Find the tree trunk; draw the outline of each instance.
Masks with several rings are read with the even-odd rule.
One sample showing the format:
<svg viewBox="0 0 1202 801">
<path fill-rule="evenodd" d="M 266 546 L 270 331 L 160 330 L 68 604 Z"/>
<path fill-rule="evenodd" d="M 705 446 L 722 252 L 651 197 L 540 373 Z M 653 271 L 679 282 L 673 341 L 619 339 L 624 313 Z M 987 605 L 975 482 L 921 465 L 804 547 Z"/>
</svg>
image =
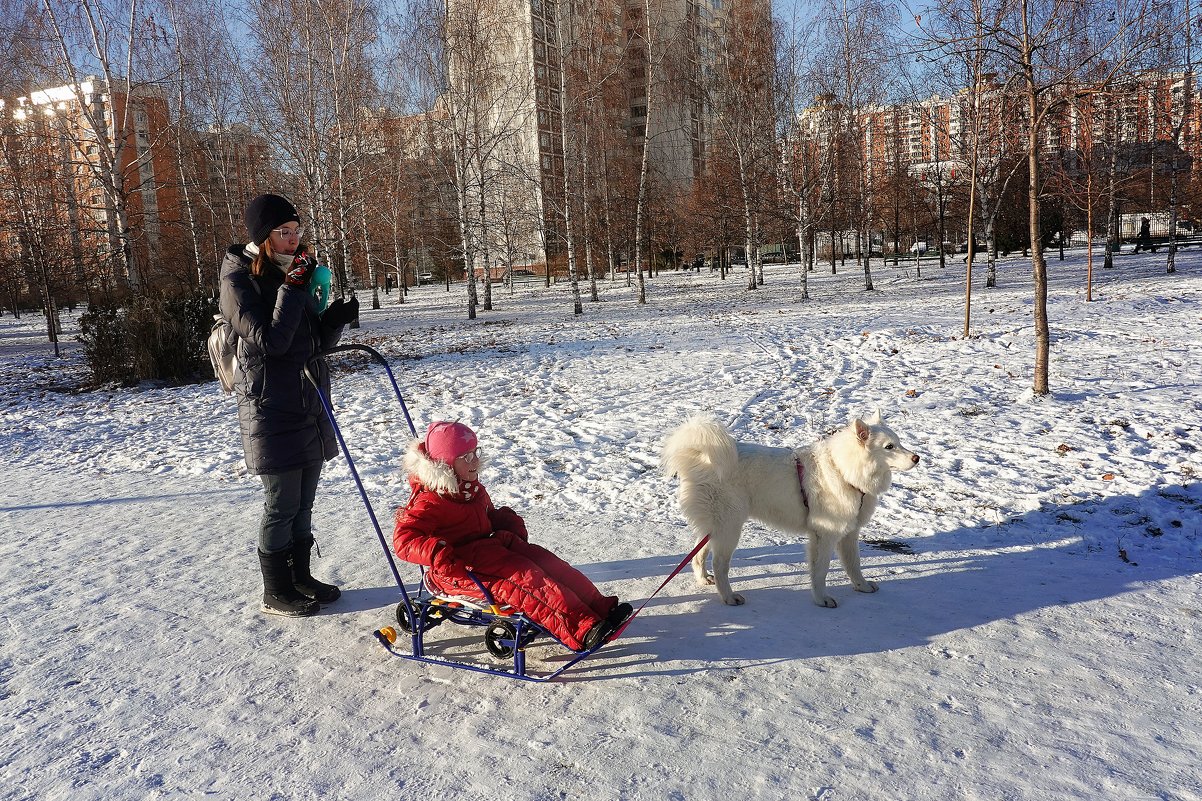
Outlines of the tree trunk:
<svg viewBox="0 0 1202 801">
<path fill-rule="evenodd" d="M 1026 87 L 1027 119 L 1027 138 L 1029 229 L 1034 287 L 1034 324 L 1036 348 L 1033 392 L 1037 395 L 1049 395 L 1049 360 L 1050 336 L 1047 309 L 1047 269 L 1043 249 L 1041 231 L 1039 136 L 1041 117 L 1034 63 L 1034 49 L 1029 38 L 1027 0 L 1022 0 L 1023 12 L 1022 29 L 1022 64 Z"/>
</svg>

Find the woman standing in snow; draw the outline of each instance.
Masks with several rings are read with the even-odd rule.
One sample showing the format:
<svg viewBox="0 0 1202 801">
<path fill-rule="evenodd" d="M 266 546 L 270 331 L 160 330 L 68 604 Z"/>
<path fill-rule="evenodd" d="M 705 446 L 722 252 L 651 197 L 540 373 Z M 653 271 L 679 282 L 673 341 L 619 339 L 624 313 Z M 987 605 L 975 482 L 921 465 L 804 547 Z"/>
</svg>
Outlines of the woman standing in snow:
<svg viewBox="0 0 1202 801">
<path fill-rule="evenodd" d="M 268 193 L 252 199 L 243 215 L 250 243 L 230 246 L 220 269 L 220 310 L 238 336 L 235 392 L 247 471 L 260 476 L 264 487 L 264 506 L 258 534 L 258 552 L 264 587 L 262 611 L 296 618 L 316 614 L 321 603 L 331 603 L 341 595 L 338 587 L 318 581 L 310 574 L 310 556 L 314 541 L 311 524 L 313 504 L 323 463 L 338 454 L 335 437 L 315 388 L 302 372 L 312 356 L 336 343 L 344 326 L 358 316 L 358 302 L 337 300 L 321 313 L 310 287 L 317 264 L 300 243 L 303 231 L 296 208 L 283 197 Z M 323 359 L 313 364 L 324 394 L 329 397 L 329 374 Z"/>
<path fill-rule="evenodd" d="M 468 426 L 457 422 L 437 422 L 430 424 L 424 440 L 412 441 L 403 458 L 412 491 L 408 504 L 398 511 L 392 546 L 400 559 L 429 567 L 426 578 L 433 587 L 450 595 L 480 597 L 480 591 L 469 572 L 484 586 L 497 602 L 514 607 L 572 649 L 578 651 L 595 647 L 620 628 L 632 613 L 632 607 L 613 596 L 603 596 L 585 575 L 548 550 L 529 542 L 524 520 L 509 507 L 495 508 L 479 478 L 480 462 L 476 435 Z"/>
</svg>

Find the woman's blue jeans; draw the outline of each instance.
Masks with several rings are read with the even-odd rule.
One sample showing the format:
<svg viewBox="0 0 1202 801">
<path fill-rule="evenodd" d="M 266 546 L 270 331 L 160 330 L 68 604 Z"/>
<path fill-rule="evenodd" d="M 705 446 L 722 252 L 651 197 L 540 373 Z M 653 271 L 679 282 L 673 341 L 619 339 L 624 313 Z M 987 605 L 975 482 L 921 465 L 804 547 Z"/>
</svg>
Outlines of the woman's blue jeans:
<svg viewBox="0 0 1202 801">
<path fill-rule="evenodd" d="M 265 492 L 263 513 L 258 540 L 258 549 L 265 553 L 275 553 L 291 548 L 295 539 L 308 539 L 312 537 L 312 512 L 322 467 L 320 463 L 313 467 L 277 474 L 264 474 L 260 476 Z"/>
</svg>

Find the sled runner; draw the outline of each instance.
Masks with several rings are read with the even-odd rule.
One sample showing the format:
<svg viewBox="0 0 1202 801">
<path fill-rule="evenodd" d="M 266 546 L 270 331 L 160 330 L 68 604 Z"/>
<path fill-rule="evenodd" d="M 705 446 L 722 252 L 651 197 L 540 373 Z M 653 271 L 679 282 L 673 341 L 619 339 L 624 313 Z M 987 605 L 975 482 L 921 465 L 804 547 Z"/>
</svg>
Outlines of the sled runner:
<svg viewBox="0 0 1202 801">
<path fill-rule="evenodd" d="M 396 626 L 385 626 L 373 632 L 374 636 L 392 655 L 407 659 L 530 681 L 545 681 L 555 678 L 617 637 L 637 612 L 631 615 L 623 625 L 591 649 L 570 653 L 570 658 L 548 674 L 534 675 L 527 672 L 526 649 L 535 640 L 544 637 L 567 648 L 559 639 L 524 615 L 506 606 L 496 604 L 489 592 L 474 575 L 469 574 L 481 592 L 478 597 L 448 596 L 427 581 L 427 571 L 420 566 L 421 578 L 411 589 L 404 580 L 366 492 L 329 400 L 318 388 L 323 407 L 330 421 L 401 594 L 395 613 Z M 492 666 L 427 654 L 426 633 L 446 622 L 482 630 L 484 646 L 495 658 L 511 660 L 508 667 Z M 405 417 L 410 433 L 416 438 L 417 432 L 391 369 L 382 354 L 367 345 L 348 344 L 334 347 L 318 355 L 322 357 L 353 351 L 364 353 L 383 366 Z M 305 377 L 319 388 L 314 372 L 306 365 Z M 397 643 L 403 638 L 408 638 L 408 652 Z"/>
</svg>

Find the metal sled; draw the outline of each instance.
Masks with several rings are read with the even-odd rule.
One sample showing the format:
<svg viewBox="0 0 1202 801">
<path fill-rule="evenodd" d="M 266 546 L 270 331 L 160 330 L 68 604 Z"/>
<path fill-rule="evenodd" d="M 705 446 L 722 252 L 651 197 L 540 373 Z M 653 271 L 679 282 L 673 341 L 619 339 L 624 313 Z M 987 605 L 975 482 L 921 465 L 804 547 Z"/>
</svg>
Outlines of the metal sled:
<svg viewBox="0 0 1202 801">
<path fill-rule="evenodd" d="M 556 677 L 613 639 L 616 633 L 590 650 L 574 653 L 573 657 L 548 674 L 532 675 L 527 672 L 525 653 L 527 646 L 542 635 L 562 645 L 560 640 L 522 614 L 495 603 L 488 591 L 475 576 L 471 576 L 481 591 L 481 598 L 446 597 L 427 585 L 425 569 L 420 566 L 421 578 L 411 591 L 404 581 L 373 508 L 330 403 L 311 368 L 312 360 L 304 369 L 305 377 L 317 388 L 325 413 L 330 421 L 362 500 L 401 594 L 396 610 L 396 628 L 386 626 L 372 632 L 377 640 L 393 655 L 406 659 L 530 681 L 546 681 Z M 509 669 L 426 655 L 425 633 L 445 622 L 482 628 L 485 647 L 495 657 L 512 660 Z M 358 343 L 336 346 L 318 355 L 315 359 L 348 352 L 363 352 L 384 367 L 411 434 L 416 438 L 417 432 L 393 373 L 385 358 L 373 348 Z M 409 639 L 409 653 L 405 653 L 395 646 L 404 634 Z"/>
</svg>

